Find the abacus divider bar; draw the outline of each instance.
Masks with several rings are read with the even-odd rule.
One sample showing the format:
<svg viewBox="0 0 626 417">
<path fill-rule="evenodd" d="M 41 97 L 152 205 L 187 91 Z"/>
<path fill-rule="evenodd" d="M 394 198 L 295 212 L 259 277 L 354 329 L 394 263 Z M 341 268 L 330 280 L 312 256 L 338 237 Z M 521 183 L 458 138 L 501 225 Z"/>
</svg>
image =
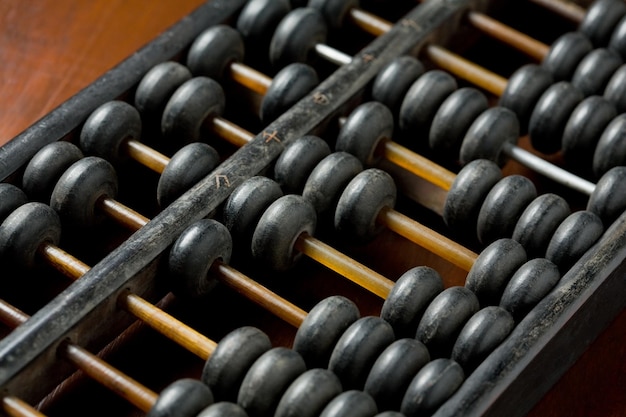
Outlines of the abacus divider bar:
<svg viewBox="0 0 626 417">
<path fill-rule="evenodd" d="M 380 212 L 378 216 L 377 221 L 385 225 L 391 230 L 444 259 L 457 266 L 465 271 L 469 271 L 473 265 L 478 255 L 472 251 L 460 245 L 456 242 L 430 229 L 410 218 L 388 207 L 384 207 Z"/>
<path fill-rule="evenodd" d="M 229 77 L 236 82 L 259 94 L 259 95 L 264 96 L 272 83 L 272 79 L 260 72 L 246 65 L 244 65 L 235 61 L 228 66 Z"/>
<path fill-rule="evenodd" d="M 586 13 L 585 9 L 574 3 L 569 1 L 555 0 L 528 0 L 576 24 L 582 23 Z"/>
<path fill-rule="evenodd" d="M 520 147 L 507 142 L 503 148 L 503 152 L 512 159 L 540 174 L 559 183 L 588 196 L 592 194 L 596 185 L 588 181 L 543 159 L 528 151 Z"/>
<path fill-rule="evenodd" d="M 217 261 L 211 266 L 210 273 L 217 274 L 218 280 L 250 300 L 261 306 L 286 322 L 297 328 L 299 328 L 307 315 L 305 311 L 256 282 L 245 275 L 226 264 Z"/>
<path fill-rule="evenodd" d="M 456 175 L 452 172 L 424 157 L 391 140 L 386 140 L 382 146 L 382 151 L 384 158 L 410 172 L 447 191 L 449 191 Z"/>
<path fill-rule="evenodd" d="M 141 385 L 136 381 L 122 373 L 99 358 L 83 349 L 64 340 L 59 348 L 59 353 L 88 375 L 129 401 L 140 409 L 147 412 L 152 406 L 157 398 L 157 394 Z M 28 315 L 0 298 L 0 318 L 6 325 L 15 325 L 20 326 L 29 319 Z"/>
<path fill-rule="evenodd" d="M 143 75 L 154 66 L 175 56 L 191 43 L 198 35 L 208 27 L 225 21 L 243 7 L 247 0 L 213 0 L 202 5 L 168 29 L 89 85 L 64 102 L 0 148 L 0 181 L 4 180 L 14 173 L 31 159 L 34 154 L 47 144 L 62 139 L 83 122 L 97 107 L 106 102 L 118 98 L 138 83 Z"/>
<path fill-rule="evenodd" d="M 168 314 L 159 308 L 140 297 L 127 291 L 121 295 L 119 299 L 119 303 L 122 308 L 141 320 L 160 333 L 182 346 L 202 359 L 206 361 L 216 348 L 216 343 L 179 320 Z"/>
<path fill-rule="evenodd" d="M 383 299 L 387 298 L 394 284 L 394 282 L 372 270 L 369 268 L 317 239 L 309 235 L 305 232 L 296 239 L 295 248 L 300 252 L 341 275 L 378 296 Z"/>
<path fill-rule="evenodd" d="M 59 353 L 89 376 L 145 412 L 149 411 L 158 398 L 157 394 L 121 372 L 99 358 L 80 347 L 69 343 L 63 343 L 59 348 Z"/>
<path fill-rule="evenodd" d="M 126 152 L 128 156 L 157 173 L 161 175 L 169 162 L 170 158 L 134 139 L 130 139 L 122 142 L 122 149 Z"/>
<path fill-rule="evenodd" d="M 2 398 L 2 409 L 11 417 L 46 417 L 45 415 L 34 408 L 30 405 L 18 398 L 13 396 L 7 396 Z"/>
</svg>

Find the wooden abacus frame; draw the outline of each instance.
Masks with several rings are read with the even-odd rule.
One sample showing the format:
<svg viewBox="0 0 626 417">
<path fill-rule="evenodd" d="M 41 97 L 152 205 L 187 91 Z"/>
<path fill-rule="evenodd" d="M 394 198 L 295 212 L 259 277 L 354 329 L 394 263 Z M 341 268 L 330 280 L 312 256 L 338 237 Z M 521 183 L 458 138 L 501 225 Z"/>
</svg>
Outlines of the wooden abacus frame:
<svg viewBox="0 0 626 417">
<path fill-rule="evenodd" d="M 41 375 L 59 375 L 59 380 L 70 371 L 55 358 L 56 345 L 67 338 L 87 347 L 99 347 L 128 322 L 115 312 L 117 295 L 128 287 L 140 294 L 149 294 L 154 290 L 151 278 L 159 256 L 189 223 L 208 214 L 225 200 L 231 190 L 245 179 L 263 170 L 291 140 L 311 132 L 341 110 L 343 105 L 360 94 L 368 83 L 389 59 L 405 53 L 416 54 L 421 46 L 433 39 L 445 44 L 452 36 L 466 7 L 484 11 L 492 6 L 489 1 L 451 0 L 444 2 L 432 1 L 411 12 L 388 33 L 375 40 L 356 56 L 351 64 L 343 66 L 288 112 L 271 124 L 250 143 L 237 152 L 209 176 L 125 242 L 83 277 L 33 316 L 26 324 L 0 342 L 0 386 L 4 392 L 18 395 L 26 400 L 38 399 L 59 382 L 48 377 L 42 382 Z M 624 270 L 626 219 L 623 215 L 595 246 L 568 272 L 559 285 L 524 320 L 502 346 L 470 376 L 454 397 L 439 411 L 438 415 L 516 415 L 524 413 L 574 361 L 605 326 L 624 306 Z M 49 142 L 69 136 L 98 105 L 121 96 L 136 84 L 142 75 L 156 63 L 177 56 L 205 27 L 228 20 L 243 6 L 245 0 L 214 0 L 203 6 L 0 149 L 0 174 L 3 180 L 10 180 L 39 148 Z M 110 322 L 96 326 L 90 324 L 104 317 Z M 281 140 L 267 140 L 265 133 L 273 134 Z M 323 95 L 328 100 L 316 100 Z"/>
</svg>

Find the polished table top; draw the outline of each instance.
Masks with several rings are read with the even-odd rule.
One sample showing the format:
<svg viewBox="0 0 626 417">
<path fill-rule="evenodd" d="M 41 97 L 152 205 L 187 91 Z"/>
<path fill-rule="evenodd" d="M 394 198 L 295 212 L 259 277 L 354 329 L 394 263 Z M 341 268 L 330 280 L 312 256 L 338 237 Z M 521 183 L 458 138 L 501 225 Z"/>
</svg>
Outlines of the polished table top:
<svg viewBox="0 0 626 417">
<path fill-rule="evenodd" d="M 1 0 L 0 6 L 0 144 L 5 143 L 58 105 L 146 43 L 155 36 L 199 5 L 202 0 L 94 0 L 79 2 L 68 0 L 39 0 L 32 2 L 17 0 Z M 626 310 L 609 327 L 534 409 L 530 416 L 626 416 Z"/>
</svg>

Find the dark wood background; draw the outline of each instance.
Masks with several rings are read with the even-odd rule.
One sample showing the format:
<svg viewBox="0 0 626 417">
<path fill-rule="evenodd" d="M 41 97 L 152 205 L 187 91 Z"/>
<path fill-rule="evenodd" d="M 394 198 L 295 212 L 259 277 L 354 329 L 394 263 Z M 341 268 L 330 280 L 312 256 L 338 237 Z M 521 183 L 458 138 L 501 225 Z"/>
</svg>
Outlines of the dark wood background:
<svg viewBox="0 0 626 417">
<path fill-rule="evenodd" d="M 29 2 L 21 0 L 0 0 L 0 145 L 6 142 L 110 68 L 142 46 L 156 35 L 200 4 L 202 0 L 93 0 L 80 2 L 69 0 L 40 0 Z M 533 410 L 531 416 L 626 416 L 626 312 L 623 312 Z"/>
</svg>

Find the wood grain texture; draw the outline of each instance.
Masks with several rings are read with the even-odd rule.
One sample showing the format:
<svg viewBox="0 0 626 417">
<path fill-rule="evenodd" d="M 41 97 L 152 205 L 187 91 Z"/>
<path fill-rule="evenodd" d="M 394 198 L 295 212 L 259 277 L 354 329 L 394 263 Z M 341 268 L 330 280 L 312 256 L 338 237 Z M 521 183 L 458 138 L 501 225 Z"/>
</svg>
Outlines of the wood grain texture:
<svg viewBox="0 0 626 417">
<path fill-rule="evenodd" d="M 94 0 L 80 2 L 69 0 L 39 0 L 35 2 L 16 0 L 1 0 L 0 5 L 0 126 L 0 145 L 6 142 L 113 66 L 142 46 L 159 33 L 198 6 L 202 0 Z M 531 416 L 623 416 L 626 411 L 626 312 L 623 312 L 532 411 Z"/>
</svg>

